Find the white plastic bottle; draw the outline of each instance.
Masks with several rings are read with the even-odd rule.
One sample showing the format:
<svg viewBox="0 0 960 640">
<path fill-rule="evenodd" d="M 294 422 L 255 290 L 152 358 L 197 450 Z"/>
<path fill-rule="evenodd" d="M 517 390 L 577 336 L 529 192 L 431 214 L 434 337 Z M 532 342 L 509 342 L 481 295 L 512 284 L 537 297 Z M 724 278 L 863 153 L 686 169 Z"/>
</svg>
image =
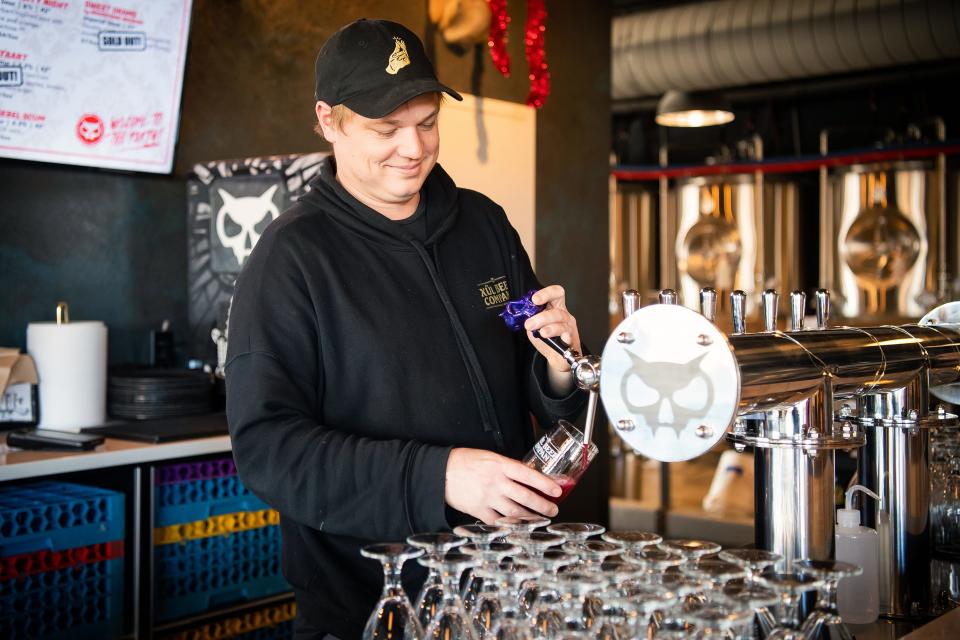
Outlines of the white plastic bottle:
<svg viewBox="0 0 960 640">
<path fill-rule="evenodd" d="M 837 517 L 835 539 L 836 547 L 835 560 L 847 562 L 860 566 L 863 570 L 862 575 L 840 579 L 837 591 L 837 600 L 838 612 L 845 622 L 856 624 L 870 624 L 878 618 L 879 610 L 879 541 L 877 531 L 861 524 L 860 511 L 852 508 L 853 493 L 861 491 L 879 501 L 879 496 L 862 485 L 855 485 L 846 491 L 845 508 L 837 510 Z"/>
</svg>

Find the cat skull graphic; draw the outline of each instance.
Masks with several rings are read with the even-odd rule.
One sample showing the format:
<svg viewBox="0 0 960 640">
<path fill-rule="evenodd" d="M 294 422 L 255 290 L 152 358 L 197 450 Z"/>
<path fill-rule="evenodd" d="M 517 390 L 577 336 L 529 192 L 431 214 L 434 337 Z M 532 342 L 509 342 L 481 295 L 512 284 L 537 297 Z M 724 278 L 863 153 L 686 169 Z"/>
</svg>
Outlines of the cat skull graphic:
<svg viewBox="0 0 960 640">
<path fill-rule="evenodd" d="M 679 435 L 692 421 L 698 423 L 708 414 L 713 404 L 714 390 L 712 381 L 699 367 L 706 353 L 702 354 L 683 364 L 665 361 L 649 362 L 631 352 L 626 351 L 632 363 L 632 367 L 621 380 L 620 391 L 624 404 L 633 414 L 642 416 L 653 431 L 660 427 L 670 427 Z M 639 378 L 645 392 L 648 388 L 656 396 L 655 400 L 647 404 L 636 404 L 630 400 L 630 395 L 635 395 L 637 388 L 629 385 L 633 377 Z M 641 395 L 652 395 L 646 392 Z"/>
<path fill-rule="evenodd" d="M 221 188 L 217 190 L 224 203 L 217 213 L 216 224 L 216 233 L 223 246 L 232 250 L 238 262 L 242 266 L 260 237 L 261 232 L 256 228 L 270 215 L 270 222 L 279 216 L 279 212 L 272 199 L 279 185 L 274 185 L 257 197 L 235 197 Z M 228 218 L 240 227 L 240 231 L 232 235 L 226 231 L 226 222 Z"/>
</svg>

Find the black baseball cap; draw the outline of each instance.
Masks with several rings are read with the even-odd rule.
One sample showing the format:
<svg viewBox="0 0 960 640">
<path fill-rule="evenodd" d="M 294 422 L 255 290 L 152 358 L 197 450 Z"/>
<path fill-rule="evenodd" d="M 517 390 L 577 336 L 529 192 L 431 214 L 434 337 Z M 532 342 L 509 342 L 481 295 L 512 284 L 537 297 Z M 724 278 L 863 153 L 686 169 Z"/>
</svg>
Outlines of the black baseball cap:
<svg viewBox="0 0 960 640">
<path fill-rule="evenodd" d="M 438 81 L 432 64 L 425 54 L 423 44 L 418 36 L 402 25 L 391 21 L 360 19 L 340 29 L 329 38 L 318 53 L 315 66 L 316 81 L 315 98 L 332 106 L 342 104 L 358 114 L 371 119 L 384 117 L 409 100 L 425 93 L 444 92 L 457 100 L 462 100 L 462 95 Z"/>
</svg>

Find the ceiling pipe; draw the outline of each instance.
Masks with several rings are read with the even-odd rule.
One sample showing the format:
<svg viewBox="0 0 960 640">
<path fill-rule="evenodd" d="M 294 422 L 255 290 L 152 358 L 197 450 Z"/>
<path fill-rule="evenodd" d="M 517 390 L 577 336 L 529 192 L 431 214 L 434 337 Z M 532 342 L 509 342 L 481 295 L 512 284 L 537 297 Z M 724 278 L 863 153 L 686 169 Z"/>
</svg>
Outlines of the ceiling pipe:
<svg viewBox="0 0 960 640">
<path fill-rule="evenodd" d="M 738 87 L 885 68 L 960 57 L 960 4 L 949 0 L 719 0 L 637 12 L 615 17 L 612 26 L 612 99 L 627 100 L 659 95 L 671 89 L 696 90 Z"/>
</svg>

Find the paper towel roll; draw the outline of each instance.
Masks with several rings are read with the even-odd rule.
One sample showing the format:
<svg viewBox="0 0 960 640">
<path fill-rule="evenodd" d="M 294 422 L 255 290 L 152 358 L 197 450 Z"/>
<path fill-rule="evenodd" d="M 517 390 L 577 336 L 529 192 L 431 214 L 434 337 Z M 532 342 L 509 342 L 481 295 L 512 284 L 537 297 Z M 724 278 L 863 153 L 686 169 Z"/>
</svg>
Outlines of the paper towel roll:
<svg viewBox="0 0 960 640">
<path fill-rule="evenodd" d="M 106 416 L 107 327 L 100 321 L 82 321 L 62 324 L 51 322 L 30 323 L 27 328 L 27 351 L 34 359 L 38 369 L 40 410 L 40 428 L 79 432 L 81 428 L 103 424 Z"/>
</svg>

